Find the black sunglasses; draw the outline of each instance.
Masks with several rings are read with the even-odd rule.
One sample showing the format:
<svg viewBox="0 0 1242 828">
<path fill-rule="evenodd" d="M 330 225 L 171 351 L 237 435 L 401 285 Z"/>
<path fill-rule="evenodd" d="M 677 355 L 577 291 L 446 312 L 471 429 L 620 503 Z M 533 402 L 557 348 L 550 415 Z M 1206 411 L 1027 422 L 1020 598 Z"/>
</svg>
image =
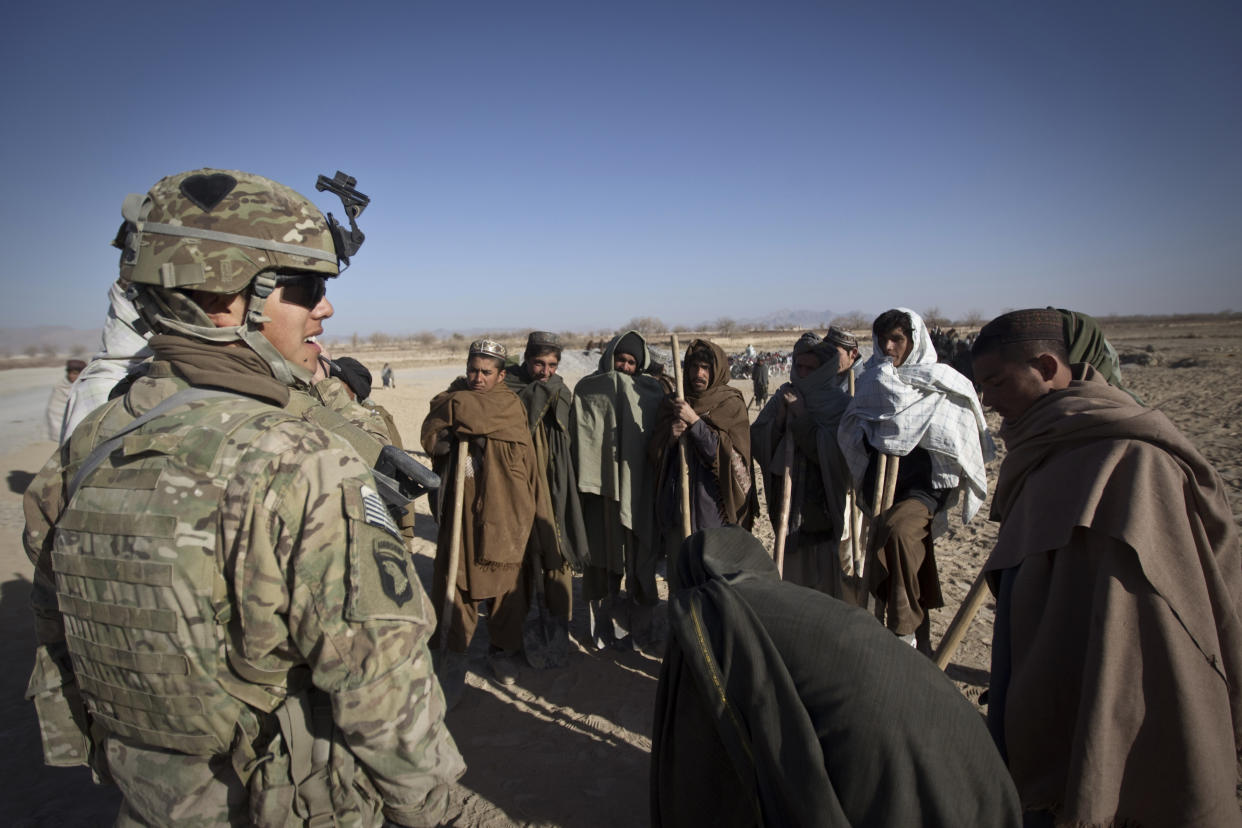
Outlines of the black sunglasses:
<svg viewBox="0 0 1242 828">
<path fill-rule="evenodd" d="M 310 310 L 317 306 L 326 294 L 326 277 L 318 275 L 303 274 L 276 275 L 276 285 L 283 288 L 282 297 L 283 301 L 289 302 Z"/>
</svg>

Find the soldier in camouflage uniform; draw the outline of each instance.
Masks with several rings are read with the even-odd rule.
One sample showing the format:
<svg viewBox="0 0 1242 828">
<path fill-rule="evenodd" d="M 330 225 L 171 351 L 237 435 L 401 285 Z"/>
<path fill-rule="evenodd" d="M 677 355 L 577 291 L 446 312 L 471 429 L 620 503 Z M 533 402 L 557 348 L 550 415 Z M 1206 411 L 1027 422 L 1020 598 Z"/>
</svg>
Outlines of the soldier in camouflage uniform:
<svg viewBox="0 0 1242 828">
<path fill-rule="evenodd" d="M 147 196 L 130 196 L 123 207 L 121 270 L 153 335 L 154 362 L 124 393 L 92 413 L 51 459 L 25 494 L 25 547 L 35 567 L 34 607 L 39 648 L 28 691 L 39 716 L 49 765 L 89 764 L 123 791 L 119 825 L 362 825 L 439 823 L 463 762 L 443 722 L 444 702 L 426 647 L 434 615 L 358 447 L 364 439 L 309 393 L 323 320 L 333 313 L 323 288 L 362 241 L 349 211 L 352 235 L 297 193 L 269 180 L 237 171 L 202 170 L 161 179 Z"/>
</svg>

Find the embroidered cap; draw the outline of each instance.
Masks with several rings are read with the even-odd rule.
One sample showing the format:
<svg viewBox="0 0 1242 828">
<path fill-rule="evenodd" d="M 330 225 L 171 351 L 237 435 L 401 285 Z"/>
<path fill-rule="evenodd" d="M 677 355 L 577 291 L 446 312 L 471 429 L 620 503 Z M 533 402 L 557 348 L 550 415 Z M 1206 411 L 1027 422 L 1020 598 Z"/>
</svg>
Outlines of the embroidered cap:
<svg viewBox="0 0 1242 828">
<path fill-rule="evenodd" d="M 482 355 L 499 359 L 503 362 L 507 357 L 507 350 L 504 345 L 496 341 L 489 339 L 480 339 L 472 342 L 469 347 L 469 356 Z"/>
</svg>

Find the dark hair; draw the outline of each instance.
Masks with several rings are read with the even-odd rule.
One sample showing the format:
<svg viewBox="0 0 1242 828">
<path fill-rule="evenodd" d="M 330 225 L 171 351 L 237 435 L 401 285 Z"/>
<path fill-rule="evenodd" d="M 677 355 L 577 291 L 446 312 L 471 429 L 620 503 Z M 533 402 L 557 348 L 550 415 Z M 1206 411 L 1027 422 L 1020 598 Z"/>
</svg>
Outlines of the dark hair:
<svg viewBox="0 0 1242 828">
<path fill-rule="evenodd" d="M 872 324 L 872 333 L 877 339 L 881 339 L 895 328 L 900 328 L 909 340 L 913 338 L 913 323 L 908 313 L 895 309 L 890 309 L 879 315 Z"/>
</svg>

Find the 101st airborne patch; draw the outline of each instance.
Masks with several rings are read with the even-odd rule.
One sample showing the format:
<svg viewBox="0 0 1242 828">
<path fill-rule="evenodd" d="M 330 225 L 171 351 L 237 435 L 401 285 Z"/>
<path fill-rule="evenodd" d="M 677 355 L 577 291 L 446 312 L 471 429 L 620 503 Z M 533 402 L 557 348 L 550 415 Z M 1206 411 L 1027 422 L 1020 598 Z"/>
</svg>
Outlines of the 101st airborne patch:
<svg viewBox="0 0 1242 828">
<path fill-rule="evenodd" d="M 345 509 L 350 520 L 349 557 L 350 568 L 347 613 L 350 618 L 361 621 L 385 619 L 426 619 L 427 611 L 424 607 L 427 601 L 414 569 L 412 560 L 396 525 L 376 490 L 362 482 L 345 486 Z"/>
</svg>

